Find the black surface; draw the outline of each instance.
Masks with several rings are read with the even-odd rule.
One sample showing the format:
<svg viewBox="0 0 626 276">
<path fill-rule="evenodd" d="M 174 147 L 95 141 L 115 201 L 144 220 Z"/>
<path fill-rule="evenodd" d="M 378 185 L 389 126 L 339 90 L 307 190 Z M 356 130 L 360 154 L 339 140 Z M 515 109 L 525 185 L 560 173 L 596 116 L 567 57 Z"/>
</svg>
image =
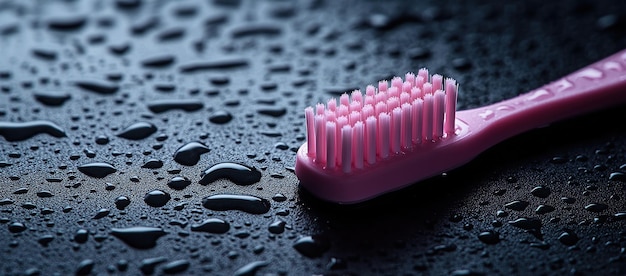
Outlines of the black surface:
<svg viewBox="0 0 626 276">
<path fill-rule="evenodd" d="M 491 149 L 464 167 L 358 206 L 339 206 L 321 202 L 300 189 L 293 171 L 295 150 L 304 142 L 303 109 L 333 95 L 424 67 L 461 82 L 460 110 L 492 103 L 526 92 L 626 47 L 626 1 L 425 1 L 242 1 L 230 0 L 170 2 L 121 0 L 117 1 L 0 1 L 0 122 L 52 121 L 65 132 L 66 138 L 52 125 L 38 126 L 33 137 L 28 133 L 2 132 L 0 148 L 0 274 L 160 274 L 167 273 L 229 275 L 243 267 L 258 275 L 351 274 L 355 275 L 452 274 L 457 275 L 562 274 L 626 275 L 625 182 L 626 134 L 624 106 L 575 118 L 523 134 Z M 235 162 L 261 170 L 260 182 L 245 186 L 223 179 L 203 186 L 198 183 L 204 170 L 219 162 Z M 236 211 L 209 210 L 202 205 L 216 194 L 252 195 L 262 199 L 243 198 L 254 204 L 214 202 L 205 205 L 235 204 Z M 192 147 L 180 165 L 173 159 L 176 151 L 194 140 L 207 146 L 209 151 Z M 79 171 L 79 165 L 105 161 L 114 167 L 88 174 Z M 120 136 L 125 128 L 137 122 L 153 123 L 134 132 L 132 140 Z M 186 176 L 192 184 L 183 184 L 167 186 L 174 176 Z M 123 228 L 143 226 L 143 234 L 130 234 Z M 162 104 L 164 99 L 186 99 L 168 106 Z M 269 202 L 270 210 L 262 215 L 263 207 Z"/>
</svg>

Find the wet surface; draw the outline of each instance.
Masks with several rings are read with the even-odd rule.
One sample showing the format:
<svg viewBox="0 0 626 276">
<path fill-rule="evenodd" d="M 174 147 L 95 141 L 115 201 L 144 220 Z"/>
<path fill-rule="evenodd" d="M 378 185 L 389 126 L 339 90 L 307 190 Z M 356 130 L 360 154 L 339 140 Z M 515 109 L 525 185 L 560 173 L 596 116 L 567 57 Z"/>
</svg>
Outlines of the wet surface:
<svg viewBox="0 0 626 276">
<path fill-rule="evenodd" d="M 119 0 L 113 1 L 0 1 L 0 257 L 1 275 L 136 275 L 140 274 L 221 275 L 309 275 L 313 274 L 438 275 L 626 275 L 626 131 L 624 106 L 575 118 L 520 135 L 494 147 L 466 166 L 358 206 L 340 206 L 322 202 L 300 189 L 293 171 L 296 149 L 305 141 L 304 108 L 354 89 L 425 67 L 460 82 L 459 109 L 476 107 L 512 97 L 542 85 L 626 47 L 626 4 L 621 1 L 527 1 L 512 4 L 478 1 L 250 1 L 242 0 L 180 1 Z"/>
</svg>

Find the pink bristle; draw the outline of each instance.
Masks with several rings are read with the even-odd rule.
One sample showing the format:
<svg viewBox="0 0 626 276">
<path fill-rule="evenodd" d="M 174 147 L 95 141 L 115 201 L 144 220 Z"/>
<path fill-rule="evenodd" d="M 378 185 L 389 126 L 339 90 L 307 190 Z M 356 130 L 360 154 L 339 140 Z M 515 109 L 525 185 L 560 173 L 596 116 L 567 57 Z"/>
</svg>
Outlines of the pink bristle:
<svg viewBox="0 0 626 276">
<path fill-rule="evenodd" d="M 346 116 L 350 115 L 349 114 L 349 107 L 346 105 L 341 105 L 337 107 L 337 112 L 336 110 L 337 116 L 337 117 Z"/>
<path fill-rule="evenodd" d="M 323 104 L 319 103 L 317 104 L 316 105 L 316 115 L 324 115 L 325 113 L 325 106 Z"/>
<path fill-rule="evenodd" d="M 444 106 L 445 96 L 444 92 L 442 90 L 438 90 L 434 93 L 433 108 L 433 136 L 437 139 L 443 137 L 444 120 L 445 108 Z"/>
<path fill-rule="evenodd" d="M 337 161 L 337 165 L 341 165 L 342 163 L 342 156 L 343 155 L 339 154 L 342 150 L 341 137 L 341 130 L 344 126 L 348 125 L 348 118 L 344 116 L 345 117 L 339 117 L 337 120 L 336 128 L 337 126 L 336 135 L 336 142 L 337 140 L 336 147 L 336 151 L 338 154 L 336 155 Z"/>
<path fill-rule="evenodd" d="M 397 97 L 390 97 L 387 102 L 387 110 L 390 111 L 394 111 L 392 110 L 400 106 L 400 99 Z"/>
<path fill-rule="evenodd" d="M 421 76 L 417 76 L 416 79 L 415 83 L 415 87 L 416 87 L 420 89 L 422 89 L 424 84 L 425 82 L 426 84 L 426 80 L 425 78 Z"/>
<path fill-rule="evenodd" d="M 314 159 L 315 157 L 316 149 L 315 144 L 316 146 L 315 132 L 314 111 L 312 107 L 306 107 L 305 110 L 306 131 L 307 133 L 307 152 L 309 157 Z"/>
<path fill-rule="evenodd" d="M 326 167 L 329 168 L 334 168 L 336 163 L 336 156 L 335 158 L 336 150 L 336 133 L 335 135 L 336 128 L 336 124 L 333 122 L 326 122 L 326 140 L 327 154 L 327 158 Z"/>
<path fill-rule="evenodd" d="M 325 115 L 326 121 L 330 122 L 334 122 L 336 119 L 336 113 L 329 110 L 326 110 Z"/>
<path fill-rule="evenodd" d="M 433 88 L 432 86 L 432 91 L 443 90 L 443 78 L 441 75 L 437 74 L 436 74 L 432 76 L 432 81 L 431 81 Z"/>
<path fill-rule="evenodd" d="M 342 148 L 341 152 L 342 160 L 342 169 L 344 173 L 348 173 L 351 171 L 352 161 L 352 127 L 348 125 L 344 125 L 341 130 L 341 140 Z"/>
<path fill-rule="evenodd" d="M 395 76 L 397 77 L 393 77 L 391 81 L 391 87 L 395 87 L 398 91 L 402 91 L 403 81 L 400 77 Z"/>
<path fill-rule="evenodd" d="M 392 115 L 391 119 L 392 122 L 390 139 L 391 141 L 391 149 L 393 153 L 396 153 L 400 152 L 401 146 L 401 138 L 402 140 L 401 129 L 402 125 L 401 122 L 402 115 L 402 111 L 400 107 L 395 107 L 392 111 Z"/>
<path fill-rule="evenodd" d="M 402 90 L 401 90 L 404 94 L 404 92 L 409 93 L 410 93 L 411 89 L 413 88 L 413 84 L 411 82 L 407 81 L 405 81 L 402 86 Z"/>
<path fill-rule="evenodd" d="M 401 119 L 401 143 L 403 148 L 405 149 L 410 148 L 412 141 L 411 118 L 411 105 L 408 103 L 404 103 L 401 107 L 402 112 Z"/>
<path fill-rule="evenodd" d="M 360 112 L 362 108 L 361 102 L 355 101 L 354 101 L 350 103 L 349 107 L 349 111 L 352 112 Z"/>
<path fill-rule="evenodd" d="M 380 113 L 378 119 L 379 124 L 378 127 L 378 133 L 377 138 L 378 142 L 377 147 L 377 152 L 380 157 L 384 159 L 389 156 L 390 146 L 389 142 L 390 126 L 390 117 L 388 113 Z"/>
<path fill-rule="evenodd" d="M 433 92 L 432 88 L 432 84 L 430 83 L 424 83 L 422 90 L 424 95 L 430 94 L 431 96 Z"/>
<path fill-rule="evenodd" d="M 387 104 L 384 102 L 378 102 L 375 106 L 375 112 L 377 116 L 383 113 L 387 112 Z"/>
<path fill-rule="evenodd" d="M 363 131 L 364 126 L 362 122 L 358 120 L 358 122 L 354 124 L 353 131 L 353 150 L 352 148 L 353 156 L 353 162 L 356 169 L 362 169 L 364 161 L 364 129 Z"/>
<path fill-rule="evenodd" d="M 375 95 L 375 101 L 377 104 L 381 102 L 386 103 L 387 99 L 387 93 L 385 92 L 380 92 Z"/>
<path fill-rule="evenodd" d="M 431 141 L 433 137 L 432 138 L 433 132 L 433 94 L 426 94 L 423 99 L 422 126 L 422 134 L 426 142 Z"/>
<path fill-rule="evenodd" d="M 367 162 L 370 164 L 374 164 L 376 161 L 376 151 L 377 145 L 376 141 L 377 127 L 377 120 L 374 116 L 369 116 L 366 120 L 366 133 L 367 131 L 366 140 L 366 146 L 365 144 Z"/>
<path fill-rule="evenodd" d="M 421 88 L 413 87 L 411 90 L 411 101 L 414 101 L 415 99 L 422 98 L 421 92 Z"/>
<path fill-rule="evenodd" d="M 375 115 L 375 111 L 373 105 L 368 104 L 364 106 L 363 107 L 361 111 L 362 115 L 362 119 L 365 118 L 369 118 L 367 117 L 373 116 Z"/>
<path fill-rule="evenodd" d="M 416 77 L 414 73 L 410 72 L 409 72 L 405 74 L 405 81 L 409 82 L 411 86 L 411 87 L 415 86 L 415 79 Z"/>
<path fill-rule="evenodd" d="M 415 99 L 412 104 L 412 137 L 413 143 L 420 143 L 422 139 L 422 131 L 423 101 L 422 99 Z"/>
<path fill-rule="evenodd" d="M 405 92 L 404 92 L 400 94 L 400 102 L 401 104 L 410 103 L 411 99 L 411 95 L 409 93 Z"/>
<path fill-rule="evenodd" d="M 351 94 L 351 103 L 359 102 L 361 106 L 363 103 L 363 96 L 360 90 L 354 90 Z"/>
<path fill-rule="evenodd" d="M 388 88 L 388 82 L 385 80 L 381 81 L 379 81 L 378 86 L 378 91 L 379 93 L 384 92 L 386 92 Z"/>
<path fill-rule="evenodd" d="M 401 91 L 401 87 L 399 88 L 395 86 L 391 87 L 390 87 L 387 92 L 387 97 L 390 98 L 395 97 L 399 97 Z"/>
<path fill-rule="evenodd" d="M 326 142 L 324 138 L 326 137 L 325 133 L 326 123 L 324 116 L 319 114 L 315 116 L 315 132 L 316 140 L 315 138 L 316 144 L 316 157 L 315 161 L 318 163 L 325 164 L 326 162 Z"/>
<path fill-rule="evenodd" d="M 337 99 L 332 98 L 324 104 L 319 104 L 305 109 L 307 148 L 309 158 L 328 169 L 334 169 L 350 172 L 355 169 L 363 169 L 366 161 L 369 165 L 377 163 L 378 158 L 385 159 L 403 152 L 414 150 L 414 146 L 428 141 L 433 142 L 454 134 L 457 90 L 456 80 L 445 79 L 439 74 L 429 76 L 428 69 L 419 69 L 418 74 L 407 73 L 404 80 L 396 76 L 389 81 L 380 81 L 377 88 L 369 84 L 363 94 L 359 89 L 343 94 Z"/>
<path fill-rule="evenodd" d="M 332 98 L 327 101 L 327 109 L 333 112 L 335 112 L 337 107 L 337 103 L 335 98 Z"/>
<path fill-rule="evenodd" d="M 445 82 L 446 88 L 445 92 L 446 96 L 446 111 L 445 118 L 446 116 L 445 129 L 445 133 L 449 135 L 454 134 L 455 130 L 455 116 L 456 112 L 457 92 L 456 80 L 449 78 Z"/>
<path fill-rule="evenodd" d="M 348 94 L 345 93 L 340 96 L 340 105 L 343 105 L 348 106 L 350 102 Z"/>
<path fill-rule="evenodd" d="M 357 122 L 361 120 L 361 113 L 359 112 L 353 111 L 355 112 L 351 112 L 348 118 L 349 118 L 349 123 L 350 125 L 354 125 Z"/>
<path fill-rule="evenodd" d="M 418 76 L 421 76 L 423 79 L 424 83 L 428 82 L 429 80 L 429 73 L 428 69 L 424 68 L 423 68 L 418 71 Z"/>
<path fill-rule="evenodd" d="M 376 88 L 372 85 L 367 85 L 366 90 L 366 96 L 374 96 L 372 95 L 376 94 Z"/>
</svg>

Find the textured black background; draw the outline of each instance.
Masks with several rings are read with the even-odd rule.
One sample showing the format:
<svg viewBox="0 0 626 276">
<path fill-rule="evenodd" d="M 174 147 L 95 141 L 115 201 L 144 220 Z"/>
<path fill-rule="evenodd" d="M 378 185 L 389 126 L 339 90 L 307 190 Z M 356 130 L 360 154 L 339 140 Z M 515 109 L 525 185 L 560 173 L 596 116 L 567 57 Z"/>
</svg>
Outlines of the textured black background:
<svg viewBox="0 0 626 276">
<path fill-rule="evenodd" d="M 267 261 L 257 275 L 351 274 L 355 275 L 452 274 L 567 274 L 626 275 L 626 234 L 623 214 L 626 210 L 624 182 L 608 178 L 626 163 L 626 135 L 624 106 L 572 119 L 527 133 L 501 143 L 460 169 L 358 206 L 338 206 L 321 202 L 300 189 L 293 171 L 295 151 L 304 141 L 303 109 L 339 93 L 424 67 L 461 82 L 460 110 L 496 102 L 526 92 L 626 47 L 626 1 L 292 1 L 0 1 L 0 122 L 52 121 L 64 129 L 68 137 L 58 138 L 43 134 L 23 141 L 0 140 L 0 250 L 0 274 L 74 274 L 84 260 L 93 260 L 92 274 L 140 274 L 143 260 L 161 256 L 166 258 L 153 269 L 159 275 L 176 260 L 190 265 L 180 273 L 227 275 L 254 261 Z M 270 200 L 271 211 L 257 216 L 239 211 L 212 211 L 201 207 L 202 197 L 220 193 L 250 194 Z M 261 169 L 262 179 L 251 186 L 238 186 L 225 179 L 205 186 L 198 184 L 201 172 L 217 162 L 234 161 Z M 157 226 L 168 232 L 151 249 L 134 249 L 110 234 L 112 227 Z M 146 105 L 156 99 L 196 99 L 204 104 L 200 110 L 189 112 L 178 110 L 155 114 Z M 195 166 L 177 164 L 172 157 L 178 147 L 196 140 L 211 148 Z M 135 142 L 116 136 L 123 128 L 139 120 L 153 123 L 159 130 L 149 137 Z M 330 245 L 318 258 L 305 257 L 292 247 L 299 238 L 308 236 Z M 212 216 L 230 222 L 231 228 L 226 234 L 209 234 L 191 231 L 190 226 Z M 78 172 L 77 166 L 93 162 L 110 162 L 118 171 L 100 180 Z M 228 58 L 246 63 L 242 66 L 186 72 L 180 70 L 194 61 L 214 61 Z M 76 87 L 76 80 L 100 80 L 118 85 L 120 90 L 110 95 L 101 95 Z M 71 94 L 71 99 L 56 108 L 43 105 L 33 95 L 54 92 Z M 173 197 L 162 209 L 144 204 L 144 194 L 159 188 Z M 171 190 L 165 183 L 177 174 L 190 178 L 193 184 L 181 191 Z M 542 227 L 526 231 L 508 223 L 522 217 L 540 220 Z M 156 67 L 141 66 L 147 58 L 173 56 L 173 62 Z M 210 122 L 211 113 L 226 111 L 234 118 L 224 125 Z M 286 221 L 285 233 L 271 234 L 267 227 L 276 220 Z M 482 242 L 477 236 L 489 230 L 500 238 L 494 245 Z M 115 208 L 114 199 L 125 195 L 132 201 L 124 212 Z M 522 212 L 509 209 L 504 205 L 517 199 L 530 203 Z M 90 231 L 87 243 L 77 243 L 73 237 L 80 228 Z M 549 187 L 551 193 L 543 199 L 530 193 L 537 186 Z M 165 164 L 159 169 L 140 168 L 149 159 L 159 159 Z M 23 223 L 29 229 L 16 235 L 7 229 L 13 222 Z M 62 31 L 54 24 L 69 20 L 83 24 Z M 584 207 L 593 203 L 605 204 L 607 209 L 593 213 Z M 558 239 L 563 233 L 580 238 L 569 244 Z M 547 214 L 534 213 L 541 204 L 555 207 Z M 95 142 L 98 136 L 107 136 L 111 142 L 103 146 Z M 103 208 L 110 210 L 107 217 L 92 219 Z M 51 191 L 52 197 L 38 197 L 40 191 Z M 287 201 L 270 199 L 279 192 Z M 118 270 L 119 263 L 129 263 L 125 271 Z M 40 239 L 52 236 L 52 240 L 43 246 Z M 128 45 L 125 53 L 112 51 Z M 187 201 L 181 211 L 173 207 Z M 13 193 L 26 187 L 26 194 Z M 561 197 L 575 198 L 568 204 Z"/>
</svg>

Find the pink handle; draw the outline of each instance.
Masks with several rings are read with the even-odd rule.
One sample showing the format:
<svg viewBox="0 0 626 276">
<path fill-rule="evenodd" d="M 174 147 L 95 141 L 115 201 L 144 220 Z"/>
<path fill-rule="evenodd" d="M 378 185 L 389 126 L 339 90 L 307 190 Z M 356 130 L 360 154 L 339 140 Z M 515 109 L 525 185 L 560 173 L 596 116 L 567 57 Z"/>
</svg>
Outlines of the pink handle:
<svg viewBox="0 0 626 276">
<path fill-rule="evenodd" d="M 481 137 L 490 140 L 482 142 L 494 144 L 508 138 L 531 129 L 547 125 L 556 121 L 613 106 L 626 102 L 626 49 L 617 53 L 549 84 L 511 99 L 484 107 L 458 112 L 456 117 L 471 126 L 470 132 L 483 128 L 487 133 Z"/>
</svg>

